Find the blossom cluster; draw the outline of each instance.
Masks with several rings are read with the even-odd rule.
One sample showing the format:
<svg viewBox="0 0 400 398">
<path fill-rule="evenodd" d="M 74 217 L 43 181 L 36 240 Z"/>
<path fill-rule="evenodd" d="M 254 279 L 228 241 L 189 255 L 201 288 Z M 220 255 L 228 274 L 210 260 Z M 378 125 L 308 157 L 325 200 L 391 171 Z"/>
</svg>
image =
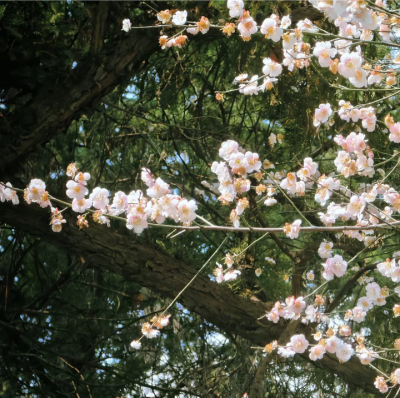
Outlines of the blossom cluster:
<svg viewBox="0 0 400 398">
<path fill-rule="evenodd" d="M 383 70 L 383 66 L 379 64 L 372 66 L 364 62 L 361 52 L 361 48 L 358 45 L 355 52 L 351 50 L 354 41 L 360 40 L 366 42 L 374 40 L 374 31 L 378 31 L 382 41 L 391 42 L 390 34 L 391 26 L 399 22 L 396 17 L 391 17 L 387 14 L 368 7 L 366 3 L 362 1 L 334 2 L 310 0 L 310 3 L 326 15 L 335 25 L 338 29 L 338 39 L 331 41 L 321 42 L 317 42 L 313 52 L 314 55 L 318 57 L 318 61 L 321 67 L 328 67 L 334 74 L 338 73 L 349 80 L 352 85 L 358 88 L 376 84 L 378 85 L 385 81 L 386 86 L 391 86 L 396 83 L 396 79 L 393 73 L 387 73 L 389 70 Z M 383 8 L 385 7 L 383 2 L 379 1 Z M 338 54 L 340 58 L 333 59 Z M 396 59 L 393 63 L 397 63 Z"/>
<path fill-rule="evenodd" d="M 165 316 L 154 316 L 149 322 L 145 322 L 142 326 L 141 331 L 143 336 L 149 339 L 155 338 L 160 335 L 160 330 L 165 327 L 168 326 L 170 317 L 172 315 L 167 315 Z M 140 339 L 138 340 L 133 340 L 130 344 L 131 347 L 135 349 L 141 349 L 141 343 Z"/>
<path fill-rule="evenodd" d="M 219 152 L 219 156 L 224 160 L 219 162 L 214 161 L 211 167 L 211 171 L 218 177 L 219 184 L 216 188 L 221 195 L 217 198 L 222 204 L 227 205 L 235 201 L 237 201 L 236 208 L 231 211 L 230 218 L 235 227 L 240 226 L 240 217 L 249 205 L 249 200 L 242 195 L 251 189 L 251 183 L 247 175 L 251 174 L 258 179 L 257 173 L 260 173 L 262 165 L 258 154 L 247 151 L 240 147 L 237 141 L 229 140 L 222 143 Z"/>
<path fill-rule="evenodd" d="M 230 220 L 235 228 L 240 226 L 240 217 L 243 213 L 250 205 L 248 198 L 243 195 L 251 189 L 255 189 L 257 195 L 266 194 L 266 198 L 264 202 L 265 206 L 272 206 L 278 202 L 273 196 L 277 193 L 275 187 L 284 176 L 285 172 L 278 172 L 271 175 L 264 181 L 267 185 L 263 184 L 252 187 L 249 177 L 253 178 L 259 182 L 263 177 L 262 166 L 271 167 L 271 163 L 266 160 L 262 163 L 258 154 L 243 149 L 236 141 L 229 140 L 222 143 L 219 152 L 219 156 L 224 160 L 219 162 L 215 161 L 212 163 L 211 170 L 218 177 L 218 183 L 213 186 L 213 190 L 221 194 L 217 199 L 224 205 L 229 205 L 235 202 L 235 207 L 230 214 Z M 314 182 L 309 178 L 317 174 L 318 165 L 309 158 L 304 159 L 304 166 L 298 173 L 299 181 L 298 183 L 296 175 L 289 173 L 281 183 L 281 187 L 300 196 L 304 195 L 306 186 L 311 186 Z M 298 238 L 302 220 L 295 220 L 292 224 L 286 223 L 283 229 L 284 233 L 289 237 L 293 239 Z M 211 188 L 210 184 L 206 183 L 205 185 Z"/>
<path fill-rule="evenodd" d="M 353 132 L 347 137 L 343 139 L 342 135 L 335 136 L 335 142 L 344 148 L 344 152 L 339 153 L 339 158 L 337 161 L 338 171 L 342 173 L 346 178 L 357 173 L 360 175 L 372 177 L 374 175 L 373 164 L 374 153 L 366 143 L 365 134 Z M 363 127 L 369 132 L 373 132 L 376 128 L 377 120 L 375 108 L 371 107 L 355 107 L 349 101 L 341 100 L 339 102 L 340 109 L 337 112 L 341 120 L 355 123 L 361 120 Z M 314 114 L 314 125 L 317 126 L 324 124 L 330 126 L 334 124 L 333 118 L 331 117 L 334 113 L 329 103 L 319 105 Z M 395 123 L 392 116 L 389 114 L 385 117 L 384 122 L 389 132 L 388 140 L 392 142 L 400 143 L 400 122 Z M 354 153 L 355 162 L 350 161 L 345 152 L 350 153 Z M 351 167 L 345 167 L 343 172 L 339 164 L 344 162 L 350 163 Z M 360 127 L 356 125 L 356 130 L 361 131 Z M 379 172 L 383 171 L 379 168 Z M 382 131 L 387 132 L 387 130 Z"/>
<path fill-rule="evenodd" d="M 291 30 L 292 22 L 288 15 L 281 17 L 274 13 L 264 20 L 260 26 L 245 8 L 244 2 L 240 0 L 227 0 L 227 6 L 230 18 L 235 18 L 235 22 L 227 22 L 220 30 L 229 37 L 237 30 L 242 40 L 249 41 L 254 34 L 260 33 L 267 39 L 277 42 L 282 41 L 283 59 L 281 64 L 269 58 L 264 59 L 263 77 L 255 75 L 250 78 L 246 75 L 239 76 L 234 80 L 240 84 L 239 91 L 246 95 L 255 95 L 260 91 L 271 90 L 278 77 L 282 72 L 282 65 L 287 67 L 289 71 L 310 67 L 311 57 L 316 57 L 320 66 L 344 77 L 354 86 L 358 88 L 381 84 L 384 80 L 386 86 L 393 86 L 397 81 L 394 73 L 387 69 L 388 65 L 377 64 L 372 66 L 364 61 L 360 45 L 354 49 L 353 45 L 360 41 L 369 42 L 374 39 L 374 31 L 379 31 L 380 39 L 386 42 L 390 42 L 391 25 L 399 24 L 399 19 L 368 7 L 364 1 L 353 0 L 349 1 L 330 1 L 308 0 L 330 19 L 338 29 L 337 38 L 327 41 L 317 41 L 313 48 L 303 39 L 305 35 L 328 36 L 325 31 L 321 30 L 308 19 L 298 21 L 295 28 Z M 205 34 L 209 31 L 210 27 L 214 27 L 206 17 L 202 16 L 198 22 L 187 22 L 188 11 L 168 10 L 159 11 L 157 18 L 162 25 L 177 26 L 185 26 L 182 31 L 171 37 L 162 34 L 159 40 L 162 49 L 173 47 L 181 47 L 187 43 L 188 37 L 181 33 L 186 30 L 187 34 L 196 35 L 200 33 Z M 130 19 L 124 19 L 122 25 L 122 30 L 128 33 L 132 26 Z M 217 100 L 223 100 L 222 94 L 217 92 Z M 400 63 L 397 57 L 393 64 Z M 259 85 L 259 79 L 264 81 Z"/>
<path fill-rule="evenodd" d="M 389 140 L 396 143 L 400 143 L 400 122 L 395 123 L 393 119 L 390 115 L 387 115 L 385 119 L 385 124 L 389 130 L 390 134 L 389 135 Z"/>
<path fill-rule="evenodd" d="M 280 346 L 276 343 L 267 345 L 263 351 L 270 352 L 274 349 L 278 348 L 278 354 L 284 358 L 293 357 L 296 353 L 303 354 L 309 346 L 312 346 L 309 351 L 309 356 L 310 360 L 315 361 L 323 358 L 325 353 L 335 354 L 340 363 L 347 362 L 355 354 L 358 356 L 362 364 L 367 365 L 371 363 L 374 359 L 378 358 L 378 354 L 371 349 L 366 347 L 364 343 L 366 339 L 361 335 L 355 335 L 352 338 L 352 331 L 349 325 L 340 324 L 336 333 L 333 328 L 329 328 L 323 333 L 320 329 L 312 336 L 318 343 L 315 345 L 311 345 L 304 335 L 293 335 L 286 346 Z M 301 313 L 306 306 L 303 297 L 296 298 L 291 297 L 286 300 L 286 305 L 277 302 L 271 312 L 267 315 L 268 319 L 276 323 L 280 316 L 286 319 L 294 319 L 299 318 Z M 309 305 L 305 310 L 306 316 L 301 320 L 305 323 L 312 322 L 324 322 L 329 325 L 329 318 L 325 315 L 317 311 L 314 305 Z M 356 309 L 348 311 L 353 314 L 352 317 L 347 317 L 346 320 L 352 319 L 357 322 L 361 322 L 359 315 L 360 309 Z M 325 303 L 321 296 L 317 296 L 316 305 L 323 306 Z M 336 334 L 340 335 L 337 338 Z"/>
<path fill-rule="evenodd" d="M 12 188 L 12 184 L 8 182 L 8 183 L 4 185 L 0 184 L 0 201 L 2 202 L 9 201 L 13 203 L 14 205 L 18 205 L 19 203 L 19 199 L 16 191 L 10 188 Z"/>
<path fill-rule="evenodd" d="M 334 140 L 338 145 L 342 147 L 343 151 L 339 151 L 337 157 L 334 162 L 338 172 L 342 174 L 345 178 L 358 174 L 362 176 L 366 176 L 372 178 L 375 173 L 374 166 L 374 160 L 373 162 L 374 155 L 373 151 L 367 146 L 366 142 L 365 135 L 361 133 L 357 134 L 355 132 L 351 132 L 346 138 L 341 135 L 337 135 Z"/>
<path fill-rule="evenodd" d="M 225 259 L 225 263 L 227 267 L 225 270 L 223 267 L 224 266 L 217 262 L 217 268 L 215 268 L 214 273 L 216 280 L 217 283 L 220 283 L 228 281 L 235 280 L 241 273 L 240 271 L 233 268 L 234 261 L 234 257 L 228 253 L 227 252 Z"/>
<path fill-rule="evenodd" d="M 369 133 L 375 131 L 377 118 L 376 119 L 375 109 L 372 107 L 364 107 L 360 108 L 354 107 L 349 101 L 341 100 L 340 99 L 339 104 L 340 108 L 338 112 L 339 117 L 347 122 L 350 122 L 350 120 L 355 123 L 362 119 L 362 125 Z"/>
<path fill-rule="evenodd" d="M 318 323 L 317 331 L 313 336 L 318 343 L 313 347 L 304 335 L 294 335 L 286 346 L 280 346 L 275 342 L 266 346 L 264 352 L 270 352 L 278 347 L 278 354 L 286 358 L 297 354 L 304 354 L 310 345 L 309 358 L 313 361 L 322 359 L 325 353 L 335 354 L 340 362 L 346 362 L 355 354 L 363 365 L 367 365 L 379 357 L 378 353 L 365 345 L 365 338 L 361 335 L 355 335 L 348 324 L 340 324 L 337 333 L 329 326 L 331 321 L 328 315 L 324 313 L 325 307 L 325 299 L 321 296 L 317 295 L 313 304 L 307 304 L 305 297 L 289 297 L 283 302 L 276 302 L 270 312 L 265 315 L 270 322 L 278 323 L 282 319 L 288 320 L 301 318 L 302 323 Z M 389 290 L 386 286 L 382 287 L 371 277 L 361 277 L 359 282 L 364 288 L 365 294 L 358 299 L 356 307 L 347 310 L 344 316 L 344 321 L 363 322 L 369 310 L 376 306 L 382 306 L 386 304 L 386 299 L 389 295 Z M 347 269 L 347 264 L 342 257 L 333 253 L 333 246 L 332 242 L 323 241 L 317 251 L 322 258 L 327 258 L 322 275 L 327 280 L 332 280 L 334 275 L 339 277 L 343 276 Z M 395 257 L 377 264 L 377 271 L 385 277 L 391 278 L 393 282 L 400 282 L 400 267 L 397 261 L 400 253 L 395 253 Z M 388 391 L 388 382 L 399 384 L 400 369 L 396 369 L 387 380 L 379 375 L 375 381 L 375 386 L 382 392 Z M 393 307 L 394 317 L 400 316 L 400 304 Z M 395 348 L 400 350 L 400 338 L 395 344 Z M 400 295 L 400 286 L 396 286 L 394 292 Z M 355 266 L 354 270 L 359 269 Z"/>
<path fill-rule="evenodd" d="M 280 186 L 283 189 L 290 195 L 304 196 L 306 188 L 311 188 L 314 184 L 316 179 L 320 174 L 318 170 L 318 164 L 310 158 L 304 158 L 303 166 L 296 174 L 291 172 L 287 173 L 286 177 L 281 181 Z M 297 177 L 299 180 L 298 182 Z"/>
<path fill-rule="evenodd" d="M 303 196 L 306 190 L 316 189 L 315 200 L 324 206 L 330 199 L 332 191 L 336 191 L 349 200 L 347 204 L 330 203 L 320 219 L 330 226 L 338 219 L 342 221 L 355 220 L 360 227 L 360 231 L 344 231 L 348 236 L 369 242 L 367 235 L 374 232 L 362 229 L 367 226 L 390 221 L 392 212 L 400 212 L 400 195 L 394 188 L 382 183 L 360 185 L 355 193 L 342 186 L 339 180 L 333 176 L 320 175 L 317 163 L 310 158 L 305 159 L 301 168 L 295 173 L 282 171 L 269 174 L 264 183 L 251 187 L 250 177 L 259 182 L 263 177 L 263 167 L 272 168 L 269 161 L 260 162 L 259 154 L 243 150 L 237 142 L 230 140 L 222 143 L 219 154 L 223 161 L 213 163 L 211 169 L 218 179 L 218 183 L 208 187 L 219 194 L 219 201 L 228 205 L 234 202 L 236 207 L 230 214 L 235 227 L 239 225 L 239 217 L 249 205 L 249 200 L 242 195 L 254 188 L 258 195 L 267 193 L 266 205 L 275 193 L 276 186 L 289 195 Z M 66 184 L 66 194 L 72 201 L 71 208 L 80 214 L 94 210 L 95 221 L 107 224 L 110 218 L 125 215 L 127 227 L 140 234 L 148 225 L 148 220 L 162 224 L 167 218 L 189 225 L 196 217 L 196 202 L 171 194 L 169 185 L 160 178 L 155 178 L 149 169 L 143 167 L 140 180 L 147 186 L 146 195 L 141 191 L 132 191 L 128 195 L 121 191 L 117 192 L 111 203 L 109 190 L 99 187 L 89 190 L 90 174 L 79 172 L 75 164 L 70 164 L 66 174 L 71 178 Z M 326 332 L 326 339 L 321 330 L 314 337 L 319 343 L 310 348 L 309 359 L 314 360 L 321 359 L 326 352 L 335 354 L 340 361 L 345 362 L 355 353 L 363 364 L 369 364 L 377 355 L 360 343 L 354 348 L 355 340 L 351 338 L 351 328 L 345 324 L 339 326 L 339 338 Z M 313 304 L 307 304 L 305 297 L 289 297 L 283 302 L 278 301 L 267 315 L 269 321 L 277 323 L 281 320 L 300 319 L 304 324 L 316 323 L 322 326 L 330 322 L 328 315 L 324 313 L 325 299 L 318 295 Z M 364 321 L 368 312 L 375 306 L 384 306 L 390 289 L 381 286 L 370 277 L 361 279 L 365 287 L 365 295 L 359 298 L 355 307 L 347 310 L 343 320 L 359 323 Z M 23 193 L 27 203 L 36 203 L 43 207 L 51 207 L 51 224 L 54 231 L 59 233 L 65 221 L 60 211 L 51 204 L 56 200 L 50 197 L 42 180 L 33 178 Z M 323 241 L 318 249 L 319 256 L 326 260 L 323 265 L 322 277 L 327 281 L 344 276 L 349 266 L 340 254 L 333 252 L 334 243 Z M 354 167 L 339 162 L 342 152 L 347 155 L 365 156 L 369 151 L 364 134 L 351 133 L 346 137 L 339 135 L 333 139 L 342 148 L 335 162 L 337 167 Z M 294 335 L 287 346 L 278 348 L 278 354 L 286 357 L 305 352 L 310 345 L 303 335 Z M 233 268 L 234 256 L 227 254 L 225 260 L 226 268 L 218 263 L 214 273 L 218 283 L 236 279 L 240 271 Z M 397 257 L 378 264 L 377 268 L 380 273 L 394 282 L 400 282 L 400 268 Z M 142 325 L 142 335 L 152 339 L 160 334 L 159 330 L 168 323 L 168 319 L 155 319 Z M 0 199 L 18 203 L 18 197 L 10 184 L 0 185 Z M 295 238 L 299 235 L 301 220 L 296 220 L 291 224 L 287 223 L 283 229 L 288 237 Z M 372 204 L 378 198 L 388 205 L 382 210 Z M 380 390 L 385 390 L 386 380 L 377 379 L 376 384 Z M 394 316 L 400 316 L 400 304 L 393 307 Z M 314 272 L 309 272 L 306 279 L 313 281 L 315 277 Z M 131 347 L 140 348 L 140 340 L 134 340 Z M 78 219 L 78 225 L 85 222 L 85 214 Z M 350 158 L 349 162 L 357 164 L 357 160 Z M 400 288 L 396 288 L 395 292 L 400 295 Z M 266 260 L 273 263 L 268 256 Z"/>
<path fill-rule="evenodd" d="M 353 346 L 354 342 L 348 338 L 349 327 L 345 328 L 339 328 L 339 336 L 346 338 L 344 340 L 336 336 L 333 329 L 328 329 L 326 333 L 326 338 L 322 338 L 322 332 L 317 332 L 313 338 L 319 342 L 313 345 L 307 340 L 303 334 L 293 335 L 286 346 L 277 346 L 279 355 L 285 358 L 292 357 L 297 353 L 302 355 L 311 346 L 309 353 L 310 360 L 315 361 L 319 359 L 322 359 L 325 353 L 335 354 L 338 359 L 341 363 L 348 362 L 355 352 Z M 360 358 L 363 364 L 369 364 L 378 356 L 371 350 L 366 348 L 363 343 L 359 343 L 356 347 L 357 354 Z"/>
<path fill-rule="evenodd" d="M 109 216 L 116 216 L 125 215 L 126 227 L 139 235 L 147 227 L 149 220 L 158 224 L 162 223 L 168 218 L 188 226 L 196 219 L 197 202 L 170 193 L 169 185 L 160 178 L 154 179 L 149 169 L 143 168 L 141 174 L 141 179 L 148 188 L 146 192 L 148 199 L 141 190 L 131 191 L 128 195 L 121 191 L 116 192 L 110 204 L 110 193 L 106 188 L 96 187 L 90 193 L 87 184 L 90 179 L 90 174 L 78 172 L 75 162 L 67 167 L 67 175 L 72 178 L 66 184 L 66 194 L 72 201 L 71 207 L 74 212 L 87 214 L 79 216 L 77 224 L 81 228 L 89 226 L 86 218 L 88 211 L 92 212 L 93 220 L 98 223 L 110 225 Z M 50 206 L 52 213 L 52 227 L 55 232 L 61 232 L 61 224 L 65 222 L 57 209 L 53 208 L 44 182 L 39 179 L 33 179 L 24 191 L 24 198 L 27 203 L 36 203 L 44 208 Z M 0 193 L 0 199 L 12 200 L 15 204 L 19 203 L 15 191 L 9 192 L 10 188 L 4 188 L 1 184 Z"/>
</svg>

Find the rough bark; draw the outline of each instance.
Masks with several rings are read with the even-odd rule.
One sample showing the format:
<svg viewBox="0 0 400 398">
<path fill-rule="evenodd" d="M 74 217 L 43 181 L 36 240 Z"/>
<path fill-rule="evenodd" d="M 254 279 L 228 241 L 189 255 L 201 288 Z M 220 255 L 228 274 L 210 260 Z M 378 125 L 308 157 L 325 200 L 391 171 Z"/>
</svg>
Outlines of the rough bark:
<svg viewBox="0 0 400 398">
<path fill-rule="evenodd" d="M 35 98 L 25 106 L 20 106 L 14 112 L 0 116 L 0 170 L 4 170 L 12 163 L 36 149 L 37 145 L 45 143 L 68 128 L 71 122 L 94 105 L 96 101 L 114 89 L 120 82 L 122 76 L 139 67 L 158 47 L 157 32 L 153 30 L 147 31 L 132 31 L 125 35 L 117 38 L 112 46 L 108 45 L 106 50 L 103 45 L 103 28 L 98 26 L 104 23 L 107 11 L 107 3 L 99 7 L 92 39 L 91 56 L 87 59 L 78 63 L 78 65 L 64 81 L 59 81 L 52 87 L 41 90 Z M 100 51 L 105 53 L 100 57 Z"/>
<path fill-rule="evenodd" d="M 87 229 L 80 231 L 69 216 L 68 224 L 64 224 L 62 233 L 54 233 L 49 226 L 49 212 L 33 204 L 29 206 L 25 204 L 14 206 L 7 203 L 0 203 L 0 222 L 9 224 L 17 228 L 39 236 L 44 240 L 83 258 L 91 265 L 123 276 L 157 292 L 166 297 L 175 297 L 196 273 L 195 269 L 180 261 L 154 248 L 137 241 L 134 235 L 124 235 L 104 226 L 94 225 Z M 180 301 L 186 308 L 199 314 L 207 320 L 223 330 L 243 337 L 254 343 L 262 346 L 274 340 L 279 340 L 287 327 L 287 323 L 281 322 L 275 324 L 264 319 L 257 320 L 271 308 L 272 303 L 264 303 L 258 300 L 239 297 L 226 287 L 218 285 L 200 275 L 182 295 Z M 335 356 L 328 354 L 321 360 L 312 363 L 316 366 L 328 370 L 353 386 L 358 387 L 367 392 L 376 393 L 373 383 L 376 373 L 371 369 L 362 365 L 357 358 L 343 364 L 339 363 Z M 311 340 L 311 328 L 300 324 L 295 333 L 303 333 Z M 304 358 L 308 359 L 307 353 Z"/>
</svg>

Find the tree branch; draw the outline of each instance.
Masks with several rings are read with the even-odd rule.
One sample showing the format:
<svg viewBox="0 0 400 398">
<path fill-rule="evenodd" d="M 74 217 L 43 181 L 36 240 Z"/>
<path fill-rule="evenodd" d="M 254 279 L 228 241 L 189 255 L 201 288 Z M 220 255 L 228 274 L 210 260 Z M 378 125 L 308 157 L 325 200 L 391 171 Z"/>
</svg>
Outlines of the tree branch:
<svg viewBox="0 0 400 398">
<path fill-rule="evenodd" d="M 46 210 L 26 204 L 15 206 L 5 203 L 0 203 L 0 221 L 12 225 L 17 228 L 40 236 L 44 240 L 66 250 L 70 253 L 82 256 L 88 263 L 112 273 L 119 274 L 157 292 L 166 297 L 175 297 L 196 274 L 196 270 L 181 261 L 171 257 L 156 249 L 147 246 L 130 234 L 122 234 L 100 225 L 93 225 L 81 232 L 70 218 L 61 233 L 53 233 L 48 224 L 48 215 Z M 218 327 L 230 333 L 239 335 L 258 345 L 263 345 L 280 338 L 287 325 L 285 322 L 275 324 L 264 319 L 258 319 L 272 308 L 273 303 L 264 303 L 235 295 L 230 289 L 212 282 L 207 278 L 198 276 L 187 290 L 183 292 L 180 301 L 186 308 L 199 314 Z M 312 363 L 316 366 L 329 370 L 350 384 L 371 393 L 376 393 L 373 383 L 376 372 L 364 366 L 355 358 L 341 365 L 336 357 L 326 354 L 322 360 Z M 311 327 L 300 324 L 296 332 L 303 333 L 311 339 Z M 308 360 L 308 353 L 303 356 Z"/>
<path fill-rule="evenodd" d="M 139 68 L 142 64 L 158 47 L 157 32 L 146 33 L 133 31 L 124 37 L 119 36 L 107 47 L 107 51 L 103 48 L 103 55 L 99 54 L 102 49 L 101 42 L 102 33 L 99 24 L 107 14 L 106 5 L 100 5 L 97 24 L 93 33 L 92 52 L 96 57 L 91 57 L 87 60 L 78 60 L 78 65 L 66 79 L 57 83 L 55 87 L 48 87 L 48 91 L 44 90 L 28 105 L 19 107 L 9 114 L 5 113 L 0 119 L 0 127 L 3 132 L 0 136 L 0 170 L 6 169 L 16 160 L 35 150 L 37 145 L 42 144 L 66 130 L 72 121 L 78 118 L 86 108 L 91 108 L 98 99 L 113 90 L 120 82 L 122 76 L 131 72 L 133 68 Z"/>
</svg>

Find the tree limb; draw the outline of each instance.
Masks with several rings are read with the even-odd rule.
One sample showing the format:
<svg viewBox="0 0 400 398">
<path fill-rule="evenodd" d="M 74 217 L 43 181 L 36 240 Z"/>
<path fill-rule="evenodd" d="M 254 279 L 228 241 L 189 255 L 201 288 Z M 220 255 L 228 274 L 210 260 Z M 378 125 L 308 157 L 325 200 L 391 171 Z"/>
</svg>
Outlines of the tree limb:
<svg viewBox="0 0 400 398">
<path fill-rule="evenodd" d="M 133 235 L 122 234 L 102 225 L 91 225 L 88 229 L 80 231 L 70 217 L 60 234 L 52 232 L 48 224 L 48 212 L 34 205 L 21 204 L 16 206 L 0 202 L 0 221 L 31 233 L 40 235 L 42 239 L 73 254 L 81 256 L 89 263 L 109 272 L 121 275 L 157 292 L 166 297 L 175 297 L 195 275 L 196 271 L 185 263 L 144 244 Z M 186 308 L 199 314 L 218 327 L 230 333 L 239 335 L 258 345 L 264 345 L 274 340 L 278 340 L 286 328 L 287 322 L 273 323 L 259 318 L 272 308 L 273 303 L 264 303 L 235 295 L 229 288 L 219 285 L 200 275 L 182 295 L 180 301 Z M 326 354 L 322 360 L 313 362 L 314 365 L 330 371 L 352 385 L 371 393 L 378 392 L 372 384 L 377 372 L 362 365 L 356 357 L 341 365 L 333 355 Z M 311 327 L 300 324 L 296 333 L 303 333 L 311 339 Z M 303 356 L 308 359 L 308 353 Z"/>
</svg>

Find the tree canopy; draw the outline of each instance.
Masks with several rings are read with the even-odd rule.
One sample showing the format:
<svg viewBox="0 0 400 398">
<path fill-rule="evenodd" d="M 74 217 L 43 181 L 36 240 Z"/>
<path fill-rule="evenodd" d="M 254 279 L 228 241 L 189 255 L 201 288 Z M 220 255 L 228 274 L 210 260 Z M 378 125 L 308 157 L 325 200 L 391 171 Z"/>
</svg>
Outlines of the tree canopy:
<svg viewBox="0 0 400 398">
<path fill-rule="evenodd" d="M 338 232 L 320 216 L 331 202 L 347 203 L 352 196 L 387 187 L 398 188 L 398 142 L 391 137 L 397 117 L 398 83 L 390 62 L 397 59 L 398 44 L 396 30 L 400 18 L 394 2 L 375 2 L 347 1 L 348 6 L 371 7 L 372 13 L 391 17 L 392 43 L 377 32 L 372 42 L 349 35 L 351 51 L 358 44 L 364 60 L 380 66 L 386 84 L 357 88 L 342 74 L 323 67 L 311 50 L 307 67 L 283 68 L 282 74 L 256 95 L 244 95 L 251 82 L 244 77 L 240 91 L 234 81 L 241 74 L 261 76 L 266 58 L 277 64 L 286 64 L 281 43 L 255 33 L 248 42 L 236 32 L 229 37 L 221 32 L 226 22 L 237 24 L 224 1 L 58 2 L 4 2 L 0 7 L 0 182 L 23 190 L 34 179 L 41 179 L 64 220 L 60 233 L 52 231 L 49 209 L 25 202 L 20 191 L 18 206 L 0 196 L 0 397 L 246 397 L 363 397 L 382 396 L 373 381 L 384 374 L 394 397 L 400 383 L 389 376 L 398 367 L 399 321 L 392 309 L 399 301 L 395 277 L 388 278 L 375 268 L 400 250 L 396 201 L 387 212 L 384 192 L 378 191 L 374 205 L 364 201 L 361 213 L 376 220 L 362 224 L 362 217 L 347 218 L 338 212 Z M 92 214 L 85 215 L 89 228 L 79 225 L 66 191 L 70 163 L 89 173 L 88 191 L 100 186 L 111 193 L 147 190 L 142 168 L 169 183 L 170 193 L 196 202 L 196 219 L 188 225 L 168 220 L 162 226 L 150 225 L 138 235 L 110 212 L 109 225 L 94 222 Z M 219 148 L 230 139 L 259 158 L 263 165 L 260 176 L 251 174 L 239 228 L 233 228 L 232 204 L 218 198 L 218 178 L 211 170 L 214 161 L 221 161 Z M 343 35 L 318 3 L 252 1 L 244 5 L 259 26 L 272 14 L 291 17 L 292 28 L 306 19 L 318 29 L 305 32 L 300 46 L 314 48 L 319 40 L 336 40 Z M 263 348 L 274 341 L 282 347 L 295 335 L 304 335 L 313 346 L 327 330 L 338 330 L 340 324 L 350 326 L 352 337 L 343 337 L 355 349 L 364 345 L 380 355 L 370 364 L 362 364 L 358 354 L 345 362 L 330 352 L 314 362 L 307 351 L 287 358 Z M 318 184 L 292 196 L 279 181 L 303 168 L 303 159 L 312 157 L 321 175 L 337 179 L 342 185 L 327 203 L 316 200 Z M 187 10 L 189 25 L 204 16 L 215 25 L 205 34 L 187 35 L 186 45 L 160 48 L 159 36 L 176 37 L 183 32 L 180 26 L 161 23 L 156 15 L 165 10 Z M 275 303 L 302 296 L 312 305 L 318 299 L 327 317 L 301 322 L 301 318 L 271 321 Z M 374 166 L 361 167 L 349 176 L 337 170 L 338 149 L 349 152 L 350 141 L 341 142 L 353 131 L 366 136 L 365 161 L 373 157 Z M 386 303 L 369 309 L 362 324 L 345 316 L 365 294 L 367 284 L 375 282 L 388 293 L 381 297 Z M 326 260 L 319 250 L 324 241 L 333 243 L 334 254 L 347 261 L 346 276 L 327 278 Z M 155 339 L 142 339 L 139 351 L 131 347 L 131 341 L 140 339 L 142 325 L 161 315 L 170 314 L 169 323 Z M 357 108 L 374 106 L 377 127 L 341 115 L 345 100 Z M 218 284 L 218 264 L 225 264 L 227 253 L 233 256 L 238 278 Z M 281 229 L 301 219 L 304 228 L 295 239 Z M 331 105 L 334 114 L 318 123 L 318 111 L 324 103 Z M 259 184 L 275 189 L 273 207 L 263 204 L 267 197 Z M 133 29 L 120 30 L 124 19 L 130 19 Z"/>
</svg>

